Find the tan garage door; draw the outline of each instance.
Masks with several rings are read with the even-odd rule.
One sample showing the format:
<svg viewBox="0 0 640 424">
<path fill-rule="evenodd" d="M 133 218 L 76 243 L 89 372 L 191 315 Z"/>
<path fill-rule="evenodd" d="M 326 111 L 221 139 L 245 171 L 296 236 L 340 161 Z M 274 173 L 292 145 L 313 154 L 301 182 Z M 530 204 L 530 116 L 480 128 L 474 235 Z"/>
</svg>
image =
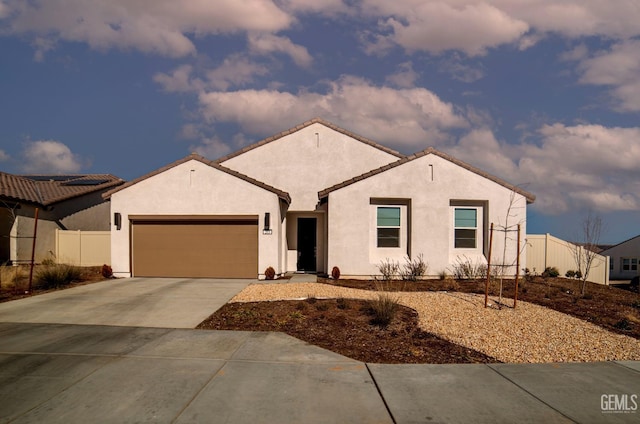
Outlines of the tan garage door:
<svg viewBox="0 0 640 424">
<path fill-rule="evenodd" d="M 140 277 L 194 277 L 223 278 L 258 278 L 258 219 L 174 220 L 152 220 L 138 219 L 132 220 L 131 251 L 132 275 Z"/>
</svg>

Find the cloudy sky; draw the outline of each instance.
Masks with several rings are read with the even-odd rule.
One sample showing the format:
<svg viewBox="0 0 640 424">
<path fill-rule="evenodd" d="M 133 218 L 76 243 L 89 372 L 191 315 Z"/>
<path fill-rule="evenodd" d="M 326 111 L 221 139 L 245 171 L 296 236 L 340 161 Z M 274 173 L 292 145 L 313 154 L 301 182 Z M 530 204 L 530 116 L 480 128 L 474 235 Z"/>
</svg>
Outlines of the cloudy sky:
<svg viewBox="0 0 640 424">
<path fill-rule="evenodd" d="M 605 225 L 604 242 L 616 243 L 640 233 L 640 3 L 636 0 L 242 0 L 0 0 L 0 169 L 15 173 L 112 173 L 129 180 L 194 152 L 213 159 L 317 116 L 407 154 L 432 146 L 533 192 L 538 198 L 528 214 L 529 233 L 548 233 L 575 240 L 581 218 L 589 211 L 602 215 Z"/>
</svg>

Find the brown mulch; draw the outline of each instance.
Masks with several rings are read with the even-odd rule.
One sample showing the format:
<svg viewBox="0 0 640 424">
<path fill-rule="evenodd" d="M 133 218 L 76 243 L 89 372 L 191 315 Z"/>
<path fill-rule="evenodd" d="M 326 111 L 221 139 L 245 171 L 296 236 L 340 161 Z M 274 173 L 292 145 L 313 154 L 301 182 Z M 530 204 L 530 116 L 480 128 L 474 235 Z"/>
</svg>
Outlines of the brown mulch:
<svg viewBox="0 0 640 424">
<path fill-rule="evenodd" d="M 581 296 L 581 282 L 571 279 L 534 277 L 527 280 L 519 280 L 518 300 L 534 303 L 575 317 L 592 323 L 613 332 L 640 339 L 640 293 L 610 286 L 606 286 L 587 282 L 585 296 Z M 448 291 L 483 294 L 485 289 L 485 281 L 473 280 L 427 280 L 415 282 L 403 281 L 394 281 L 384 284 L 384 289 L 394 291 Z M 356 280 L 338 280 L 319 278 L 318 282 L 353 288 L 375 290 L 380 288 L 380 283 L 374 281 Z M 503 280 L 503 296 L 507 304 L 512 305 L 515 289 L 514 280 Z M 493 281 L 490 285 L 489 296 L 499 296 L 499 282 Z"/>
<path fill-rule="evenodd" d="M 310 343 L 360 361 L 372 363 L 432 363 L 436 364 L 459 363 L 493 363 L 500 362 L 484 354 L 447 341 L 419 329 L 418 324 L 418 314 L 412 309 L 400 305 L 395 317 L 386 328 L 372 323 L 373 316 L 367 301 L 350 299 L 318 299 L 312 298 L 307 300 L 237 303 L 228 303 L 199 325 L 197 329 L 220 330 L 269 331 L 282 332 Z"/>
</svg>

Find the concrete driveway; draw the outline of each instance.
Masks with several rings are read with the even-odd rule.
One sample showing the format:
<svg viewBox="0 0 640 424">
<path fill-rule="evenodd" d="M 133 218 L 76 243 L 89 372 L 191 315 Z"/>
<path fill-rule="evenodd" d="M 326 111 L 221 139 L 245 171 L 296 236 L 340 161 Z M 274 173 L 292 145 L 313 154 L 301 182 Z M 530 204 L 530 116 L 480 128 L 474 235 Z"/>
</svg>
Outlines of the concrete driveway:
<svg viewBox="0 0 640 424">
<path fill-rule="evenodd" d="M 50 323 L 96 325 L 171 328 L 194 328 L 206 318 L 249 284 L 258 280 L 189 279 L 167 278 L 131 278 L 105 281 L 4 303 L 0 303 L 0 322 L 33 323 Z"/>
</svg>

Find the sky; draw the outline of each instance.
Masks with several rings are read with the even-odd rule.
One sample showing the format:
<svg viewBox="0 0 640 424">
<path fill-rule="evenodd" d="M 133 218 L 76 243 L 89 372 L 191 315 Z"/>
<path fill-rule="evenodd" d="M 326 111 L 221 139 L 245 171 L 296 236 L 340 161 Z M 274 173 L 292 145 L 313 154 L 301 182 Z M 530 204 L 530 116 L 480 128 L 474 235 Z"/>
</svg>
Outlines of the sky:
<svg viewBox="0 0 640 424">
<path fill-rule="evenodd" d="M 129 181 L 196 151 L 211 160 L 318 116 L 407 155 L 432 146 L 535 194 L 537 200 L 528 208 L 527 233 L 549 233 L 572 241 L 581 239 L 580 224 L 589 213 L 602 217 L 604 226 L 601 242 L 614 244 L 640 234 L 640 4 L 637 0 L 322 0 L 0 0 L 0 170 L 12 173 L 111 173 Z"/>
</svg>

